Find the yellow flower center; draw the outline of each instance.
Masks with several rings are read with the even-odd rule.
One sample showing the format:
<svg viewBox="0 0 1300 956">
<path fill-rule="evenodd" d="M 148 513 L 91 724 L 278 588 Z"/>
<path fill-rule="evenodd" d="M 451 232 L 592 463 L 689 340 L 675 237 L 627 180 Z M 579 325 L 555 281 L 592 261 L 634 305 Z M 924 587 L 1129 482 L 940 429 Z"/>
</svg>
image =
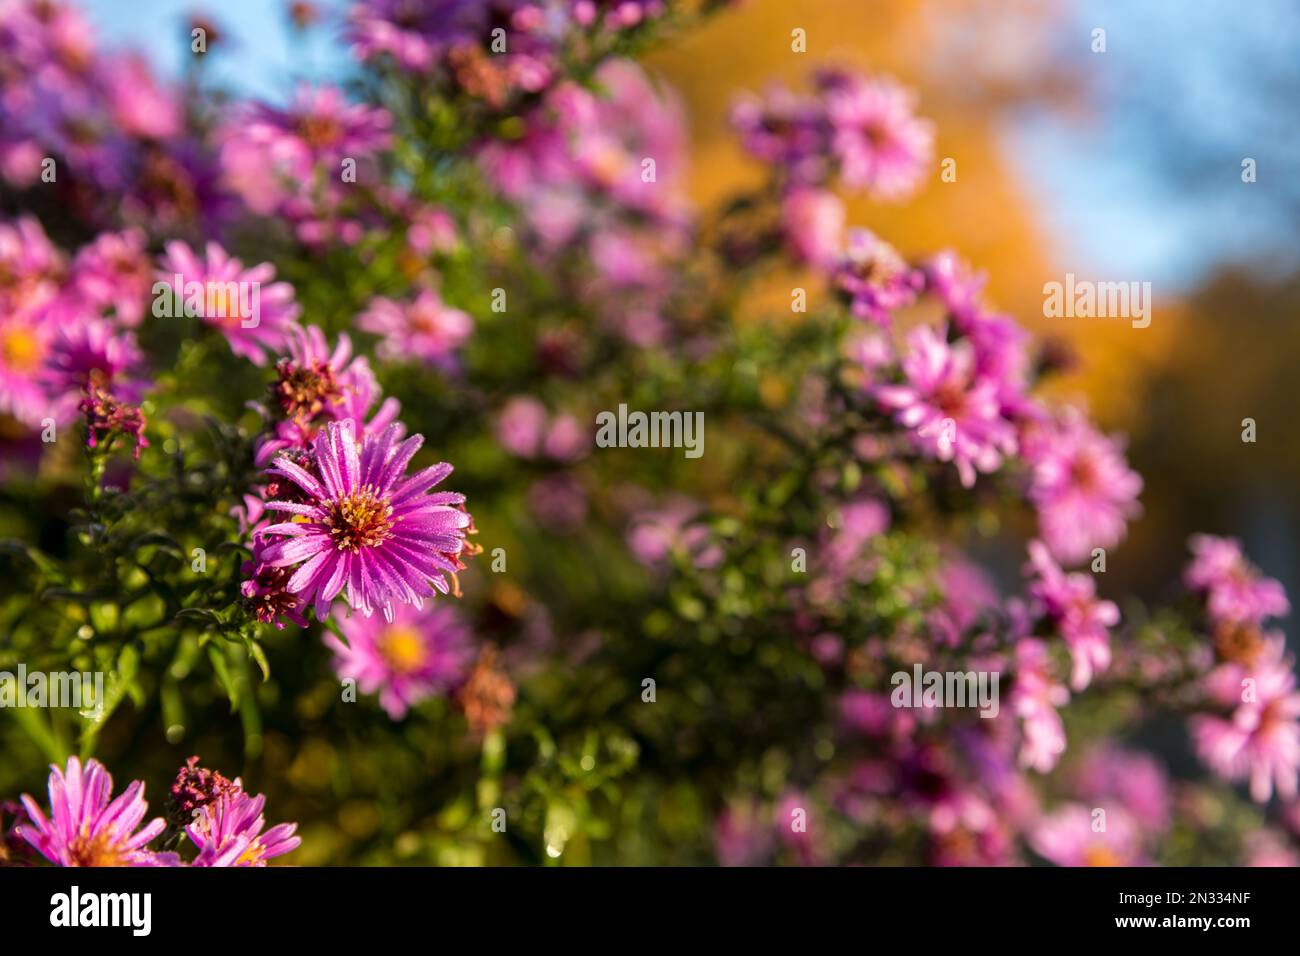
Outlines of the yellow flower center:
<svg viewBox="0 0 1300 956">
<path fill-rule="evenodd" d="M 0 352 L 8 369 L 17 372 L 31 372 L 40 366 L 43 351 L 39 340 L 28 328 L 16 327 L 5 330 L 0 337 Z"/>
<path fill-rule="evenodd" d="M 1092 844 L 1084 852 L 1083 857 L 1085 865 L 1091 867 L 1114 867 L 1122 864 L 1120 857 L 1110 847 L 1100 844 Z"/>
<path fill-rule="evenodd" d="M 376 547 L 390 536 L 393 523 L 391 505 L 387 498 L 379 498 L 371 486 L 365 486 L 334 503 L 325 522 L 338 550 L 355 552 L 364 547 Z"/>
<path fill-rule="evenodd" d="M 82 831 L 69 847 L 69 853 L 73 866 L 84 867 L 117 867 L 126 865 L 120 847 L 115 839 L 116 831 L 111 827 L 103 829 L 93 835 L 87 832 L 88 828 L 83 826 Z"/>
<path fill-rule="evenodd" d="M 407 674 L 418 671 L 428 658 L 424 637 L 414 628 L 399 625 L 387 628 L 377 642 L 380 653 L 384 659 L 395 672 Z"/>
</svg>

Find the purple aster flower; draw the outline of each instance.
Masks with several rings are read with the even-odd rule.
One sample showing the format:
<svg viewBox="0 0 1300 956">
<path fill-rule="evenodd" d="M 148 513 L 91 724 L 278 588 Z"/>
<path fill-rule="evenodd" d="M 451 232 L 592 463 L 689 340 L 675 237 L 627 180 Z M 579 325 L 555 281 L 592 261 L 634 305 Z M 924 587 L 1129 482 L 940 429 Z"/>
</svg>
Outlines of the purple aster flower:
<svg viewBox="0 0 1300 956">
<path fill-rule="evenodd" d="M 912 303 L 923 285 L 923 274 L 911 268 L 891 246 L 866 229 L 853 229 L 848 234 L 847 247 L 834 273 L 834 285 L 847 298 L 852 315 L 887 327 L 893 312 Z"/>
<path fill-rule="evenodd" d="M 1073 664 L 1071 685 L 1076 692 L 1088 687 L 1094 674 L 1105 670 L 1110 665 L 1111 655 L 1108 629 L 1119 623 L 1120 615 L 1115 603 L 1097 599 L 1095 581 L 1092 575 L 1078 572 L 1066 573 L 1056 564 L 1046 546 L 1040 540 L 1029 543 L 1030 562 L 1025 572 L 1036 576 L 1030 587 L 1030 595 L 1037 603 L 1037 607 L 1059 631 L 1070 652 Z"/>
<path fill-rule="evenodd" d="M 52 765 L 49 786 L 50 815 L 48 819 L 30 796 L 24 794 L 21 799 L 30 821 L 19 826 L 19 834 L 52 863 L 64 867 L 157 866 L 177 865 L 177 855 L 154 853 L 146 848 L 148 843 L 163 832 L 166 826 L 162 818 L 154 819 L 138 830 L 148 808 L 143 796 L 144 784 L 134 780 L 117 799 L 112 799 L 112 778 L 102 764 L 92 759 L 83 767 L 75 755 L 68 759 L 66 771 Z"/>
<path fill-rule="evenodd" d="M 107 320 L 78 314 L 59 305 L 47 312 L 48 320 L 57 324 L 57 330 L 49 344 L 43 379 L 47 393 L 59 403 L 60 417 L 67 417 L 80 400 L 91 391 L 109 392 L 119 401 L 138 402 L 143 392 L 141 379 L 144 359 L 132 331 L 119 329 Z"/>
<path fill-rule="evenodd" d="M 265 802 L 264 795 L 249 796 L 241 788 L 221 795 L 203 807 L 195 821 L 184 830 L 199 852 L 192 865 L 198 867 L 265 867 L 269 859 L 289 853 L 301 844 L 301 838 L 295 836 L 296 823 L 279 824 L 264 832 L 265 820 L 262 812 Z"/>
<path fill-rule="evenodd" d="M 847 187 L 864 189 L 878 200 L 900 200 L 912 194 L 924 178 L 933 157 L 934 130 L 932 123 L 914 116 L 915 98 L 912 93 L 892 80 L 866 78 L 839 71 L 822 71 L 816 79 L 831 129 L 831 149 L 839 164 L 840 177 Z"/>
<path fill-rule="evenodd" d="M 1208 615 L 1216 623 L 1261 623 L 1265 618 L 1286 616 L 1290 609 L 1283 585 L 1276 580 L 1265 577 L 1244 557 L 1239 541 L 1229 538 L 1200 534 L 1189 539 L 1193 559 L 1184 572 L 1184 583 L 1191 590 L 1206 594 Z"/>
<path fill-rule="evenodd" d="M 820 103 L 811 98 L 797 95 L 783 87 L 775 86 L 770 88 L 764 98 L 746 97 L 738 101 L 731 111 L 731 123 L 738 133 L 744 148 L 755 157 L 782 170 L 794 181 L 812 184 L 823 182 L 829 171 L 827 152 L 825 118 Z"/>
<path fill-rule="evenodd" d="M 334 652 L 334 666 L 339 678 L 352 678 L 363 693 L 378 693 L 380 704 L 393 720 L 401 719 L 410 707 L 431 696 L 445 694 L 466 679 L 475 657 L 470 634 L 453 608 L 439 605 L 421 609 L 405 606 L 396 609 L 391 623 L 376 617 L 335 615 L 347 643 L 332 634 L 325 634 L 324 641 Z"/>
<path fill-rule="evenodd" d="M 454 353 L 473 331 L 473 321 L 467 313 L 444 303 L 439 294 L 431 289 L 423 289 L 411 302 L 399 302 L 383 297 L 376 297 L 358 319 L 359 328 L 383 337 L 375 352 L 383 360 L 393 362 L 420 360 L 443 370 L 455 368 Z"/>
<path fill-rule="evenodd" d="M 1068 564 L 1087 559 L 1094 548 L 1110 548 L 1124 539 L 1127 521 L 1141 511 L 1136 500 L 1142 488 L 1142 478 L 1127 465 L 1118 442 L 1096 431 L 1076 409 L 1067 409 L 1057 420 L 1030 430 L 1024 444 L 1024 457 L 1033 469 L 1029 497 L 1037 509 L 1041 536 L 1054 557 Z"/>
<path fill-rule="evenodd" d="M 290 342 L 291 329 L 296 327 L 300 308 L 294 299 L 294 291 L 287 282 L 275 282 L 275 267 L 266 262 L 246 270 L 240 260 L 230 257 L 218 243 L 208 242 L 204 259 L 182 241 L 167 243 L 158 274 L 159 281 L 173 288 L 179 280 L 181 301 L 173 303 L 174 315 L 192 311 L 199 313 L 204 322 L 216 328 L 225 336 L 232 351 L 258 366 L 266 365 L 268 352 L 279 352 Z"/>
<path fill-rule="evenodd" d="M 339 203 L 346 188 L 339 175 L 345 158 L 355 162 L 358 183 L 378 179 L 372 168 L 378 154 L 391 143 L 391 116 L 381 108 L 348 102 L 340 89 L 328 86 L 317 88 L 300 85 L 291 104 L 285 110 L 257 103 L 237 112 L 219 133 L 224 179 L 254 211 L 264 214 L 282 211 L 281 203 L 294 196 L 316 209 L 334 209 Z"/>
<path fill-rule="evenodd" d="M 991 473 L 1001 467 L 1004 457 L 1015 453 L 1017 446 L 1015 429 L 1002 417 L 996 382 L 975 375 L 975 356 L 969 341 L 946 342 L 946 327 L 918 326 L 907 335 L 909 350 L 901 362 L 904 384 L 878 384 L 869 390 L 883 407 L 894 411 L 897 422 L 910 430 L 914 442 L 923 455 L 955 463 L 964 487 L 973 486 L 977 472 Z"/>
<path fill-rule="evenodd" d="M 427 493 L 453 470 L 444 462 L 407 477 L 405 469 L 424 440 L 418 435 L 399 442 L 400 426 L 391 425 L 378 435 L 367 436 L 359 449 L 354 421 L 329 422 L 311 445 L 315 476 L 282 456 L 269 471 L 297 484 L 306 499 L 302 503 L 279 500 L 268 502 L 267 509 L 290 513 L 296 520 L 268 526 L 260 534 L 278 539 L 263 551 L 263 561 L 273 567 L 296 567 L 285 589 L 314 604 L 318 620 L 324 620 L 333 599 L 343 591 L 349 606 L 369 616 L 377 608 L 391 621 L 395 602 L 421 607 L 426 596 L 451 590 L 443 572 L 454 574 L 465 566 L 460 561 L 470 517 L 461 507 L 465 496 L 453 492 Z"/>
<path fill-rule="evenodd" d="M 1086 753 L 1075 772 L 1075 783 L 1079 796 L 1091 802 L 1091 806 L 1108 805 L 1099 801 L 1117 800 L 1139 825 L 1149 832 L 1161 833 L 1168 828 L 1170 808 L 1169 780 L 1163 768 L 1151 756 L 1106 742 L 1095 746 Z"/>
<path fill-rule="evenodd" d="M 480 0 L 359 0 L 349 11 L 349 32 L 354 57 L 365 63 L 389 57 L 402 69 L 418 73 L 431 73 L 449 48 L 460 42 L 477 42 L 486 23 L 487 5 Z"/>
</svg>

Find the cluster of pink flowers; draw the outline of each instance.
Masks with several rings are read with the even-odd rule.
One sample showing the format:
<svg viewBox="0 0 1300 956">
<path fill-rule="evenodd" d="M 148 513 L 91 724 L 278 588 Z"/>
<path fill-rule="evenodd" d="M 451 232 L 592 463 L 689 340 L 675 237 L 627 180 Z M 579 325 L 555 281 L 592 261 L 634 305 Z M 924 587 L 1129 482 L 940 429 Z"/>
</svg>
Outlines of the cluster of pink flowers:
<svg viewBox="0 0 1300 956">
<path fill-rule="evenodd" d="M 510 398 L 503 406 L 497 418 L 496 435 L 501 447 L 510 454 L 523 459 L 544 458 L 559 462 L 571 462 L 583 457 L 590 448 L 591 436 L 574 415 L 564 412 L 551 415 L 541 401 L 531 396 L 521 395 Z"/>
<path fill-rule="evenodd" d="M 1237 540 L 1199 534 L 1190 540 L 1193 557 L 1184 574 L 1185 585 L 1204 599 L 1206 620 L 1214 640 L 1216 664 L 1203 680 L 1207 712 L 1191 717 L 1190 728 L 1199 755 L 1216 773 L 1229 780 L 1248 780 L 1252 798 L 1264 803 L 1276 791 L 1283 800 L 1295 801 L 1300 770 L 1300 692 L 1296 688 L 1293 658 L 1285 652 L 1285 635 L 1265 630 L 1267 619 L 1287 615 L 1290 606 L 1280 582 L 1262 576 L 1245 558 Z"/>
<path fill-rule="evenodd" d="M 263 812 L 265 797 L 246 793 L 239 778 L 232 781 L 197 767 L 194 757 L 181 770 L 173 790 L 172 820 L 180 820 L 196 852 L 191 864 L 183 863 L 179 854 L 149 848 L 169 828 L 166 819 L 156 818 L 144 824 L 148 806 L 144 798 L 144 782 L 134 781 L 119 796 L 113 797 L 112 779 L 105 767 L 93 758 L 84 765 L 73 755 L 63 769 L 52 765 L 48 789 L 48 816 L 31 796 L 22 795 L 22 812 L 5 834 L 6 846 L 15 838 L 24 841 L 48 862 L 61 867 L 164 867 L 168 866 L 231 867 L 265 866 L 268 860 L 296 849 L 302 841 L 295 834 L 296 824 L 282 824 L 266 829 Z"/>
<path fill-rule="evenodd" d="M 138 236 L 134 233 L 105 233 L 78 253 L 70 271 L 63 254 L 51 244 L 37 220 L 25 217 L 14 222 L 0 221 L 0 410 L 28 428 L 44 428 L 48 420 L 62 426 L 84 410 L 91 423 L 89 442 L 92 447 L 121 434 L 142 448 L 144 418 L 138 407 L 147 380 L 143 357 L 130 325 L 137 320 L 148 291 L 136 281 L 141 265 L 148 268 L 143 253 L 137 260 Z M 105 255 L 106 250 L 116 250 L 121 256 Z M 103 294 L 87 296 L 87 288 Z"/>
<path fill-rule="evenodd" d="M 778 86 L 762 98 L 743 99 L 733 110 L 732 119 L 746 149 L 757 158 L 775 166 L 792 182 L 820 186 L 836 175 L 850 189 L 865 191 L 878 200 L 897 200 L 912 194 L 932 163 L 934 132 L 932 124 L 915 116 L 915 95 L 891 79 L 867 77 L 841 70 L 820 70 L 814 77 L 814 94 L 804 97 Z"/>
<path fill-rule="evenodd" d="M 668 333 L 660 309 L 671 288 L 671 267 L 687 249 L 689 214 L 681 188 L 686 154 L 679 105 L 653 86 L 642 71 L 629 61 L 608 61 L 595 75 L 595 91 L 569 82 L 556 87 L 525 118 L 523 136 L 512 142 L 491 141 L 482 148 L 479 161 L 498 192 L 517 205 L 542 257 L 555 268 L 573 268 L 574 252 L 584 252 L 594 274 L 576 279 L 584 301 L 607 305 L 605 319 L 629 340 L 640 345 L 661 344 Z"/>
<path fill-rule="evenodd" d="M 429 0 L 421 4 L 403 0 L 360 0 L 349 10 L 349 32 L 354 56 L 372 66 L 391 64 L 400 70 L 435 79 L 446 86 L 500 109 L 522 94 L 543 92 L 562 75 L 561 58 L 578 46 L 602 45 L 615 35 L 658 18 L 668 10 L 666 0 Z"/>
<path fill-rule="evenodd" d="M 885 246 L 877 246 L 868 233 L 852 237 L 847 254 L 842 254 L 845 211 L 842 202 L 827 188 L 834 177 L 850 190 L 865 192 L 878 201 L 900 201 L 918 190 L 933 163 L 933 124 L 914 115 L 914 95 L 891 79 L 867 77 L 841 70 L 822 70 L 815 74 L 813 95 L 801 96 L 782 86 L 773 87 L 764 97 L 745 97 L 734 106 L 731 120 L 748 152 L 774 169 L 782 195 L 781 222 L 786 246 L 796 260 L 829 269 L 844 257 L 845 291 L 855 299 L 855 314 L 875 319 L 878 309 L 892 309 L 903 303 L 905 290 L 915 283 Z M 875 287 L 887 287 L 883 301 L 873 305 Z"/>
<path fill-rule="evenodd" d="M 133 221 L 141 225 L 170 226 L 201 220 L 217 210 L 214 168 L 186 127 L 181 101 L 175 91 L 158 83 L 142 56 L 103 52 L 95 47 L 96 31 L 80 11 L 62 0 L 12 0 L 0 5 L 0 179 L 19 189 L 42 183 L 60 183 L 73 205 L 95 220 Z"/>
<path fill-rule="evenodd" d="M 262 104 L 246 104 L 230 112 L 217 133 L 223 184 L 234 192 L 253 213 L 286 221 L 294 227 L 298 239 L 309 245 L 321 245 L 332 240 L 355 244 L 364 234 L 368 223 L 349 207 L 349 199 L 361 190 L 387 197 L 380 157 L 391 144 L 392 120 L 386 109 L 348 102 L 341 90 L 328 86 L 316 88 L 301 86 L 287 108 L 277 108 Z"/>
</svg>

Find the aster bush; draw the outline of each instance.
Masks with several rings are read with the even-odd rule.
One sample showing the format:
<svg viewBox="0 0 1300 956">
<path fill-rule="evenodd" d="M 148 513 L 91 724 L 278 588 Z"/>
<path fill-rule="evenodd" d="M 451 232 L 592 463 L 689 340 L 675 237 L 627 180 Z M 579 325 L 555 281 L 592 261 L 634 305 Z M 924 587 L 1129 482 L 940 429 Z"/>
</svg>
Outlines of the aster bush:
<svg viewBox="0 0 1300 956">
<path fill-rule="evenodd" d="M 1196 536 L 1168 606 L 1149 608 L 1107 593 L 1105 568 L 1140 512 L 1141 478 L 1126 462 L 1123 441 L 1049 396 L 1061 359 L 986 298 L 979 270 L 948 250 L 903 254 L 871 223 L 848 223 L 843 194 L 901 203 L 936 176 L 935 129 L 912 93 L 890 78 L 834 69 L 740 99 L 730 121 L 762 180 L 707 211 L 687 201 L 683 109 L 635 58 L 726 6 L 710 0 L 355 0 L 344 21 L 355 73 L 267 104 L 242 100 L 206 81 L 201 51 L 183 85 L 156 78 L 144 59 L 107 46 L 65 0 L 0 0 L 0 404 L 4 491 L 0 501 L 0 671 L 104 674 L 95 708 L 0 708 L 0 794 L 22 798 L 0 806 L 0 864 L 259 866 L 274 858 L 313 863 L 768 863 L 1096 864 L 1292 862 L 1299 830 L 1300 697 L 1279 621 L 1288 598 L 1227 536 Z M 705 454 L 596 444 L 596 416 L 620 407 L 704 415 Z M 986 709 L 899 698 L 899 674 L 995 675 L 998 695 Z M 1201 767 L 1171 770 L 1131 741 L 1148 725 L 1174 729 Z M 145 787 L 172 781 L 164 815 L 146 823 Z M 107 767 L 134 781 L 116 797 Z M 295 3 L 304 30 L 318 11 Z"/>
</svg>

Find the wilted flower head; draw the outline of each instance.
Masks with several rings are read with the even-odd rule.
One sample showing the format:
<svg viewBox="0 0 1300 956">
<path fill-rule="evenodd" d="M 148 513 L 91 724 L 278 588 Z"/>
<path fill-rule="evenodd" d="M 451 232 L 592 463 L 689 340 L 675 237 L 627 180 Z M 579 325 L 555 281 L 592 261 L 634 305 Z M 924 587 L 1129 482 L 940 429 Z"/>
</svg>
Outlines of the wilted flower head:
<svg viewBox="0 0 1300 956">
<path fill-rule="evenodd" d="M 223 795 L 240 790 L 239 780 L 231 780 L 220 773 L 199 765 L 198 755 L 190 757 L 179 771 L 169 790 L 167 812 L 167 819 L 175 828 L 181 828 L 192 822 L 196 813 Z"/>
<path fill-rule="evenodd" d="M 126 439 L 132 443 L 133 457 L 138 459 L 143 449 L 149 444 L 145 436 L 146 418 L 142 410 L 137 406 L 122 402 L 105 389 L 92 384 L 79 406 L 85 417 L 87 426 L 87 447 L 94 449 L 109 445 L 116 438 Z"/>
<path fill-rule="evenodd" d="M 468 723 L 472 731 L 480 735 L 486 734 L 510 719 L 516 696 L 516 688 L 507 675 L 498 665 L 498 653 L 494 645 L 487 645 L 481 651 L 469 677 L 456 693 L 456 698 L 464 711 Z"/>
</svg>

